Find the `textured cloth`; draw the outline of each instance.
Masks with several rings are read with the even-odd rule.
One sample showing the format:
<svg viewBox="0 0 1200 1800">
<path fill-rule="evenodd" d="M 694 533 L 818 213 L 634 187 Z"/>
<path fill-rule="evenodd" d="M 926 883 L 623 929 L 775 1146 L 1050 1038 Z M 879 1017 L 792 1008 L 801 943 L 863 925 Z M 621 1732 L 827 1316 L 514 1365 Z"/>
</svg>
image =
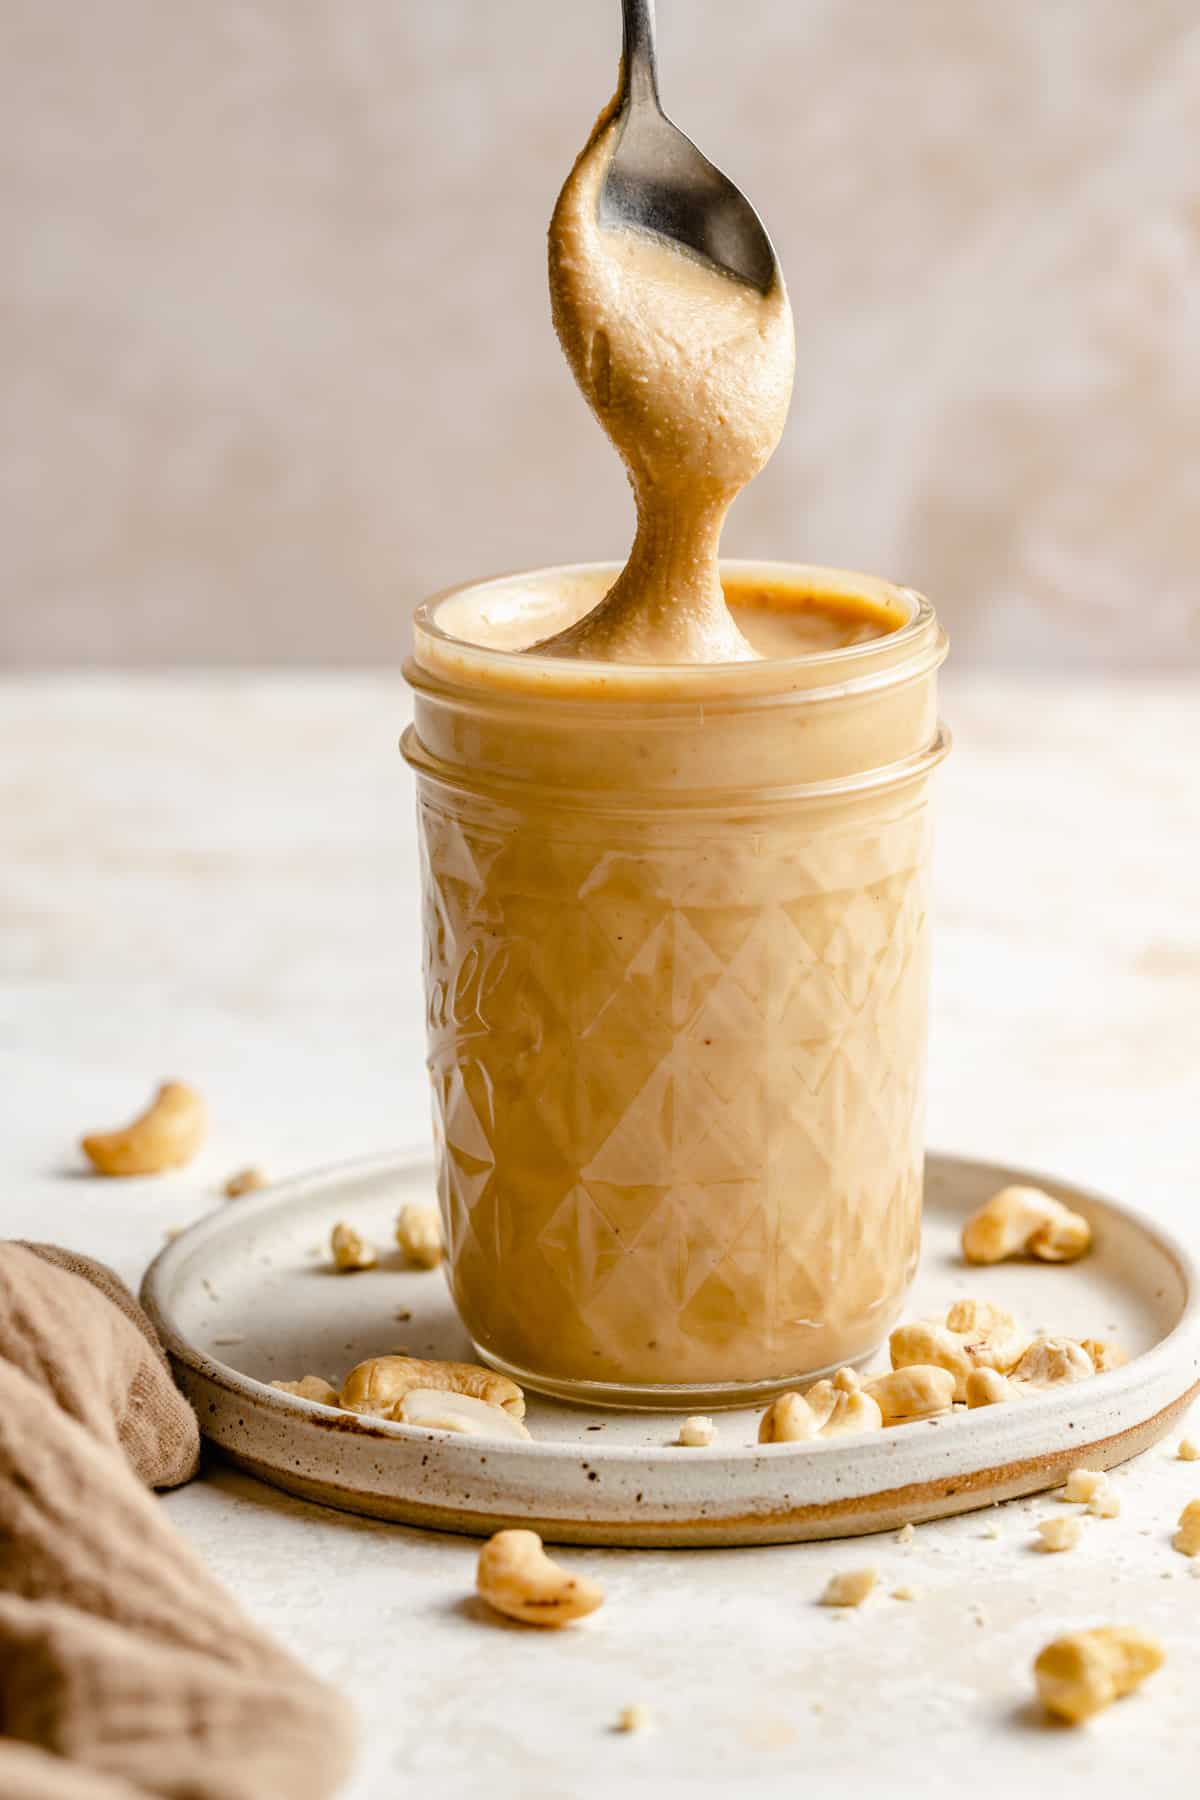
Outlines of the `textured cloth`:
<svg viewBox="0 0 1200 1800">
<path fill-rule="evenodd" d="M 0 1794 L 7 1800 L 131 1800 L 150 1794 L 177 1800 L 316 1800 L 335 1792 L 349 1765 L 352 1734 L 348 1711 L 340 1699 L 252 1627 L 162 1515 L 147 1488 L 176 1485 L 196 1471 L 199 1443 L 195 1417 L 175 1387 L 149 1321 L 116 1278 L 99 1265 L 44 1246 L 0 1243 Z"/>
</svg>

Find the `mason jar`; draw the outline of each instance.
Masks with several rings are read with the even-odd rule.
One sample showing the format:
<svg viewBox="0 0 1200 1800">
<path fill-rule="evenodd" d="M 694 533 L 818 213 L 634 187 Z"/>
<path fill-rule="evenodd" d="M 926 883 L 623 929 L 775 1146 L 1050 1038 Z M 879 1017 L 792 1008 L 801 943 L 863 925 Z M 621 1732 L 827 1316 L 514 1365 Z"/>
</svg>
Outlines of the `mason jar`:
<svg viewBox="0 0 1200 1800">
<path fill-rule="evenodd" d="M 792 565 L 723 564 L 725 574 L 829 605 L 862 605 L 887 628 L 834 649 L 735 664 L 670 667 L 592 663 L 522 653 L 565 602 L 580 613 L 603 593 L 617 570 L 603 565 L 545 570 L 447 591 L 418 610 L 409 678 L 415 714 L 402 748 L 416 775 L 424 914 L 424 975 L 440 1203 L 453 1299 L 482 1359 L 526 1386 L 589 1403 L 668 1409 L 741 1404 L 870 1356 L 896 1320 L 916 1265 L 921 1212 L 929 918 L 930 776 L 948 748 L 935 700 L 946 640 L 926 599 L 870 576 Z"/>
</svg>

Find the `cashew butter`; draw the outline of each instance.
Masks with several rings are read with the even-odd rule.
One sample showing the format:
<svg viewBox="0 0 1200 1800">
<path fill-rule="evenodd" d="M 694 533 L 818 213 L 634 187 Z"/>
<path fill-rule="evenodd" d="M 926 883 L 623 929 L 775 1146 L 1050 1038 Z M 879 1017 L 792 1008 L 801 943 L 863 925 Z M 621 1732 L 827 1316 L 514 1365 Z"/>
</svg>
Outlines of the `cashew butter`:
<svg viewBox="0 0 1200 1800">
<path fill-rule="evenodd" d="M 453 589 L 418 610 L 409 676 L 416 697 L 404 752 L 416 772 L 423 875 L 428 1048 L 448 1278 L 465 1324 L 484 1360 L 535 1388 L 632 1405 L 728 1404 L 867 1357 L 894 1324 L 916 1262 L 920 1214 L 927 946 L 928 776 L 944 752 L 934 693 L 945 644 L 930 606 L 912 591 L 857 573 L 717 560 L 721 524 L 732 499 L 768 458 L 782 430 L 793 375 L 793 326 L 782 282 L 764 297 L 659 241 L 599 225 L 595 205 L 621 120 L 606 115 L 567 180 L 550 229 L 554 321 L 576 378 L 631 474 L 638 523 L 627 563 L 544 570 Z"/>
</svg>

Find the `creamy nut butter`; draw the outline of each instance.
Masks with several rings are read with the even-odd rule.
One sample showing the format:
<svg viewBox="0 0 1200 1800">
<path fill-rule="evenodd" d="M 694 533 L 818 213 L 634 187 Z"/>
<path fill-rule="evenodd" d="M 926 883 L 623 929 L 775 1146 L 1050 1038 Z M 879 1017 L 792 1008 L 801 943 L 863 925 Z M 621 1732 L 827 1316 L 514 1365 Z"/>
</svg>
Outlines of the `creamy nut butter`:
<svg viewBox="0 0 1200 1800">
<path fill-rule="evenodd" d="M 728 1404 L 869 1355 L 893 1324 L 915 1265 L 920 1219 L 927 940 L 927 776 L 944 752 L 934 690 L 945 643 L 929 605 L 914 593 L 865 576 L 788 565 L 719 563 L 719 532 L 731 501 L 769 457 L 784 425 L 795 362 L 791 315 L 781 279 L 764 296 L 657 239 L 600 223 L 597 201 L 623 120 L 609 109 L 564 184 L 550 229 L 550 282 L 555 325 L 578 383 L 629 470 L 638 518 L 626 566 L 565 567 L 456 588 L 418 610 L 409 676 L 416 700 L 404 751 L 416 772 L 423 863 L 428 1037 L 449 1281 L 480 1355 L 531 1386 L 627 1405 Z"/>
</svg>

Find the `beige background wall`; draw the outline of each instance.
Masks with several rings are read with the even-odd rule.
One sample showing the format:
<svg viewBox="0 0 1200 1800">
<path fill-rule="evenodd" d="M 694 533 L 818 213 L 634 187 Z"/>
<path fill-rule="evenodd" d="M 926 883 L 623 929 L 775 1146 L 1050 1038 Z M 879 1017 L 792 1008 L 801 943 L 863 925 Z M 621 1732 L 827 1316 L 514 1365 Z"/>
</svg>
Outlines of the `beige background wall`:
<svg viewBox="0 0 1200 1800">
<path fill-rule="evenodd" d="M 0 7 L 0 288 L 4 397 L 0 429 L 0 658 L 8 662 L 373 661 L 399 656 L 413 600 L 454 578 L 516 564 L 620 553 L 631 528 L 623 480 L 557 356 L 545 299 L 543 229 L 558 184 L 612 82 L 619 33 L 613 0 L 6 0 Z M 796 402 L 783 450 L 737 508 L 727 548 L 866 565 L 925 586 L 941 605 L 963 659 L 1197 666 L 1200 644 L 1200 11 L 1187 0 L 659 0 L 666 99 L 675 116 L 760 204 L 788 269 L 801 339 Z"/>
</svg>

